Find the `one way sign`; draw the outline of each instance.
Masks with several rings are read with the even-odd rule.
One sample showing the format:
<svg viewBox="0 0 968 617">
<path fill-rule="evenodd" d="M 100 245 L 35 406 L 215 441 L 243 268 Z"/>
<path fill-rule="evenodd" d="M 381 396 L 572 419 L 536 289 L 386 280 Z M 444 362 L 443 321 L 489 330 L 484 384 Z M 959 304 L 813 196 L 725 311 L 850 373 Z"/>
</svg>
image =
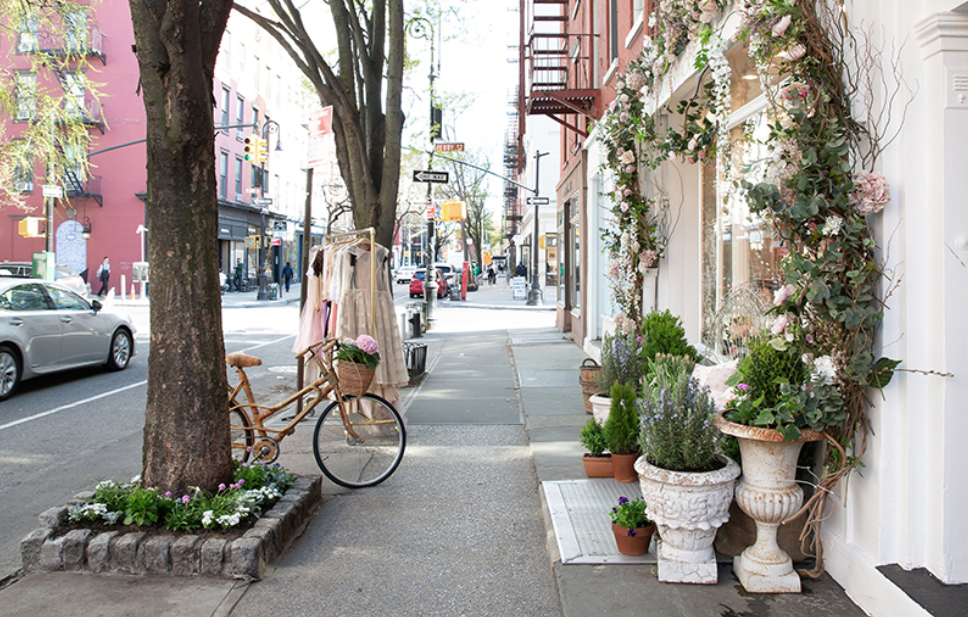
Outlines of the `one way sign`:
<svg viewBox="0 0 968 617">
<path fill-rule="evenodd" d="M 421 170 L 413 170 L 413 181 L 416 182 L 441 183 L 449 183 L 449 172 L 443 171 Z"/>
</svg>

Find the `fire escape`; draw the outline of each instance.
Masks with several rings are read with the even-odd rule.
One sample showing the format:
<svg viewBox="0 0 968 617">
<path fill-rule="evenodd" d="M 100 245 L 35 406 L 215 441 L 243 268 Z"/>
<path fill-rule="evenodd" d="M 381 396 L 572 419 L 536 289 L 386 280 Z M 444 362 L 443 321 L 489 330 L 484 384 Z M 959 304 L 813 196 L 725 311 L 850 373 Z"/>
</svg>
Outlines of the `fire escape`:
<svg viewBox="0 0 968 617">
<path fill-rule="evenodd" d="M 520 155 L 521 151 L 521 142 L 519 130 L 518 93 L 516 90 L 509 103 L 508 118 L 508 123 L 505 133 L 505 141 L 503 161 L 505 177 L 516 182 L 520 181 L 520 175 L 522 167 Z M 507 180 L 504 184 L 504 206 L 502 235 L 505 240 L 509 240 L 519 233 L 522 217 L 520 188 Z M 511 258 L 513 263 L 514 256 L 512 253 Z"/>
<path fill-rule="evenodd" d="M 525 95 L 524 108 L 527 115 L 544 115 L 586 138 L 588 133 L 579 125 L 578 116 L 594 119 L 598 116 L 599 91 L 593 82 L 592 52 L 594 35 L 569 32 L 568 0 L 530 0 L 528 22 L 523 33 Z"/>
<path fill-rule="evenodd" d="M 104 135 L 105 125 L 98 100 L 87 96 L 83 83 L 69 68 L 69 61 L 80 56 L 87 56 L 99 59 L 106 65 L 103 33 L 94 25 L 85 23 L 82 28 L 65 34 L 46 31 L 38 32 L 32 36 L 28 33 L 21 33 L 20 51 L 31 51 L 48 59 L 47 66 L 56 77 L 65 94 L 64 101 L 65 115 L 72 121 L 78 121 L 89 127 L 95 127 Z M 95 200 L 99 206 L 104 207 L 100 176 L 88 175 L 86 179 L 81 174 L 81 166 L 65 164 L 62 171 L 65 197 Z M 58 146 L 58 150 L 68 162 L 71 158 L 62 147 Z"/>
</svg>

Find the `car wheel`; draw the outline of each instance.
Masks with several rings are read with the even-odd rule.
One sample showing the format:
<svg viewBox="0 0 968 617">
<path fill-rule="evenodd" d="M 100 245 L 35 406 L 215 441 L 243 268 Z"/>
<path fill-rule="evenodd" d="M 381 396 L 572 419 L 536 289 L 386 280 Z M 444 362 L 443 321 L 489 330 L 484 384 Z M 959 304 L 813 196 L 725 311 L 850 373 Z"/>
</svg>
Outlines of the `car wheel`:
<svg viewBox="0 0 968 617">
<path fill-rule="evenodd" d="M 117 371 L 125 369 L 129 364 L 132 352 L 132 342 L 131 335 L 126 329 L 118 329 L 112 338 L 109 355 L 106 365 L 108 370 Z"/>
<path fill-rule="evenodd" d="M 21 377 L 21 366 L 19 358 L 15 351 L 8 346 L 2 345 L 0 348 L 0 401 L 5 400 L 13 394 L 19 384 Z"/>
</svg>

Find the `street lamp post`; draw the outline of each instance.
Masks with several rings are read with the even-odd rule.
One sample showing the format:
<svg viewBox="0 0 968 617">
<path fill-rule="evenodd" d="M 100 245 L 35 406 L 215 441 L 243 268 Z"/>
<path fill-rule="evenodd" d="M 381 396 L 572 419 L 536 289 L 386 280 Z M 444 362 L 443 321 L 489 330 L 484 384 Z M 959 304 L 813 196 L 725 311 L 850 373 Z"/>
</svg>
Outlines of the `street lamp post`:
<svg viewBox="0 0 968 617">
<path fill-rule="evenodd" d="M 257 299 L 261 301 L 268 300 L 266 273 L 268 269 L 267 251 L 265 245 L 266 232 L 265 217 L 268 208 L 263 200 L 260 204 L 261 230 L 259 249 L 259 262 L 258 279 L 259 285 Z M 268 145 L 268 138 L 270 131 L 270 126 L 274 127 L 274 131 L 277 135 L 277 143 L 276 150 L 281 150 L 281 143 L 278 135 L 280 126 L 276 121 L 268 119 L 263 123 L 262 138 Z M 265 200 L 266 174 L 265 160 L 261 162 L 260 181 L 260 199 Z"/>
<path fill-rule="evenodd" d="M 549 154 L 549 152 L 543 152 L 535 151 L 535 179 L 534 204 L 534 223 L 531 246 L 532 266 L 531 270 L 532 276 L 532 286 L 528 294 L 526 305 L 531 306 L 539 306 L 543 305 L 543 299 L 538 268 L 539 264 L 538 253 L 539 255 L 539 205 L 540 187 L 539 182 L 540 162 L 540 158 Z"/>
<path fill-rule="evenodd" d="M 427 227 L 427 262 L 423 287 L 426 309 L 427 325 L 429 329 L 436 320 L 438 286 L 436 282 L 436 273 L 434 265 L 436 260 L 435 251 L 435 241 L 436 235 L 434 215 L 428 216 Z M 436 77 L 434 69 L 434 31 L 433 24 L 425 17 L 414 17 L 407 24 L 407 29 L 414 38 L 430 40 L 430 50 L 429 96 L 430 102 L 429 132 L 430 148 L 428 170 L 432 170 L 434 133 L 434 81 Z M 432 183 L 427 182 L 427 210 L 429 214 L 433 212 Z"/>
</svg>

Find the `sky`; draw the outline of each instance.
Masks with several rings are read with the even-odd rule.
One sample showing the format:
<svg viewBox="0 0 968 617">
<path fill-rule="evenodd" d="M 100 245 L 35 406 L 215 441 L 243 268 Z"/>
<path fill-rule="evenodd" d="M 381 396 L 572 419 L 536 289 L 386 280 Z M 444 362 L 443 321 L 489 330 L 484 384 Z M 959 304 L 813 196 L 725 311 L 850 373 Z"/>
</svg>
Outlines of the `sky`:
<svg viewBox="0 0 968 617">
<path fill-rule="evenodd" d="M 435 51 L 439 53 L 440 71 L 435 83 L 435 91 L 454 94 L 465 93 L 474 99 L 469 108 L 458 117 L 444 110 L 445 138 L 449 141 L 463 142 L 468 152 L 484 153 L 490 160 L 490 170 L 503 175 L 503 140 L 508 121 L 509 100 L 517 81 L 517 49 L 508 46 L 518 44 L 518 0 L 465 0 L 453 3 L 452 15 L 457 12 L 459 23 L 448 24 L 445 20 L 442 26 L 443 41 Z M 415 70 L 409 84 L 418 100 L 406 111 L 423 133 L 422 137 L 407 144 L 427 149 L 426 134 L 429 111 L 427 103 L 429 48 L 421 42 L 409 40 L 411 54 L 419 55 L 422 66 Z M 500 179 L 490 176 L 488 207 L 499 219 L 503 186 Z"/>
</svg>

